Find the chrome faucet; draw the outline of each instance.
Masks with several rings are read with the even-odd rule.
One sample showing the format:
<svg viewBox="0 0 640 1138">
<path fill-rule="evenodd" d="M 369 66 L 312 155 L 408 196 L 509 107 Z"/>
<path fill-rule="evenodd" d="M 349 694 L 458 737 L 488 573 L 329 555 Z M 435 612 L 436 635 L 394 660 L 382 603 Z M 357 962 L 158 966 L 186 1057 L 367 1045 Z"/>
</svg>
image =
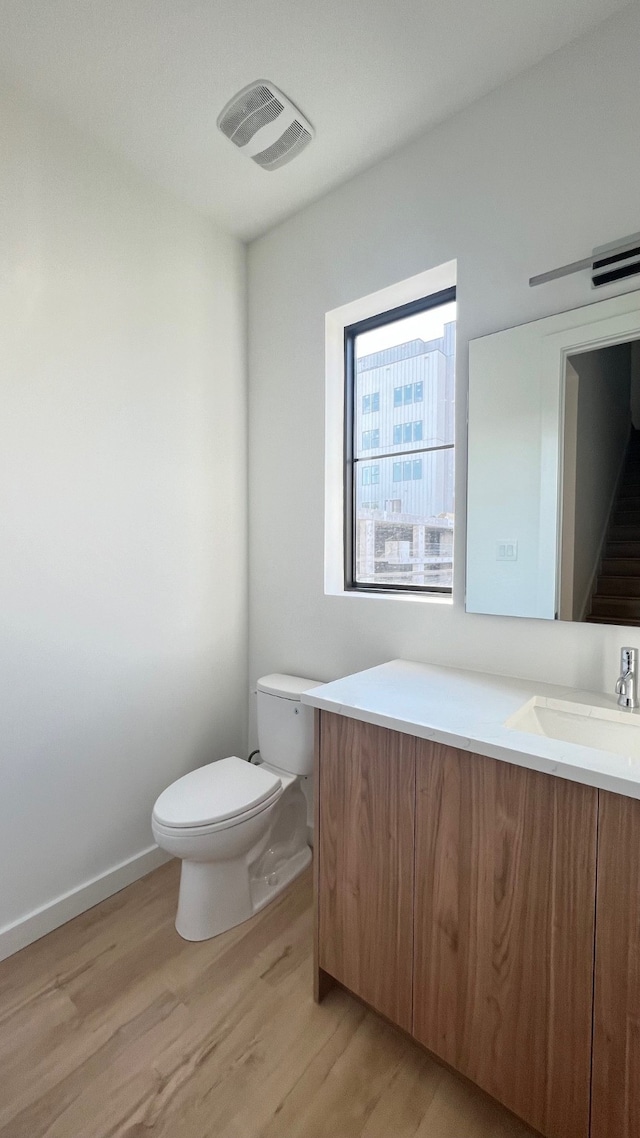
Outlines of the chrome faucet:
<svg viewBox="0 0 640 1138">
<path fill-rule="evenodd" d="M 616 693 L 618 697 L 618 704 L 622 707 L 632 710 L 640 707 L 640 701 L 638 697 L 638 648 L 623 647 L 621 651 L 621 674 L 616 683 Z"/>
</svg>

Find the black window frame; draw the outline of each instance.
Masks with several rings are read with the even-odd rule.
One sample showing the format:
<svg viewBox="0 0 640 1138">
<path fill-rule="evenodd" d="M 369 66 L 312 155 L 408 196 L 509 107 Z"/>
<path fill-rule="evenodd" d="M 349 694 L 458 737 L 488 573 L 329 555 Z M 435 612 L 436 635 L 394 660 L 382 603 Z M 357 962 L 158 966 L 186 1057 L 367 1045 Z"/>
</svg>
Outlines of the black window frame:
<svg viewBox="0 0 640 1138">
<path fill-rule="evenodd" d="M 457 290 L 454 286 L 359 321 L 344 327 L 344 470 L 343 493 L 344 539 L 344 590 L 358 592 L 427 594 L 451 596 L 453 591 L 452 586 L 394 584 L 387 583 L 381 584 L 355 581 L 355 554 L 356 546 L 355 523 L 355 499 L 357 476 L 356 467 L 361 460 L 371 463 L 372 455 L 359 459 L 355 458 L 354 434 L 356 418 L 355 399 L 355 341 L 358 335 L 409 316 L 456 301 Z M 410 453 L 420 454 L 421 460 L 424 453 L 450 449 L 455 451 L 455 439 L 452 443 L 435 447 L 424 447 Z M 394 457 L 397 461 L 403 458 L 402 452 L 390 452 L 374 458 Z"/>
</svg>

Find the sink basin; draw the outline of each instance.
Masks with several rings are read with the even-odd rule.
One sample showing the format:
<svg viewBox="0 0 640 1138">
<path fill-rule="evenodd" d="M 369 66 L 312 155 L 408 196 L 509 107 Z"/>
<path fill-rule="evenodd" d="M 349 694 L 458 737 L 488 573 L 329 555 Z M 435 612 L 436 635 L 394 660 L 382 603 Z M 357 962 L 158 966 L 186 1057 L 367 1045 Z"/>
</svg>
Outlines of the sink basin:
<svg viewBox="0 0 640 1138">
<path fill-rule="evenodd" d="M 535 696 L 504 723 L 506 727 L 518 731 L 532 733 L 579 745 L 615 753 L 633 759 L 640 759 L 640 713 Z"/>
</svg>

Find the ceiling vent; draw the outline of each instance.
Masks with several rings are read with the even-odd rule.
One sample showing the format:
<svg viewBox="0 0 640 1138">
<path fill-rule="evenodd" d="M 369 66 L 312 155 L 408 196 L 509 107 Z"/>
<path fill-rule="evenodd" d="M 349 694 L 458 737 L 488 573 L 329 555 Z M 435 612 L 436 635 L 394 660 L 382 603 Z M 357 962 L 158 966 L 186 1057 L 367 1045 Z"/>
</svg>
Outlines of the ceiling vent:
<svg viewBox="0 0 640 1138">
<path fill-rule="evenodd" d="M 313 127 L 289 99 L 270 82 L 260 79 L 246 87 L 232 98 L 223 109 L 217 120 L 217 126 L 233 143 L 265 170 L 275 170 L 295 158 L 314 137 Z"/>
</svg>

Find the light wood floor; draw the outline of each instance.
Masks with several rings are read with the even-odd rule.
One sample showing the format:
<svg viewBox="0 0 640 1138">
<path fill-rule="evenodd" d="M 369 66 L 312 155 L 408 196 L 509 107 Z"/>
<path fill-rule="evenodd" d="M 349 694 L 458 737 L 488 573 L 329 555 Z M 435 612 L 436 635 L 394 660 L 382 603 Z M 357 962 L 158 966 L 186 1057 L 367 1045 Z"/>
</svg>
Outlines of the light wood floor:
<svg viewBox="0 0 640 1138">
<path fill-rule="evenodd" d="M 531 1132 L 481 1095 L 432 1062 L 417 1047 L 341 991 L 333 991 L 321 1006 L 313 1005 L 311 994 L 311 880 L 307 874 L 276 902 L 247 924 L 209 942 L 188 945 L 173 929 L 179 865 L 173 861 L 0 965 L 0 1138 L 304 1138 L 530 1138 Z"/>
</svg>

